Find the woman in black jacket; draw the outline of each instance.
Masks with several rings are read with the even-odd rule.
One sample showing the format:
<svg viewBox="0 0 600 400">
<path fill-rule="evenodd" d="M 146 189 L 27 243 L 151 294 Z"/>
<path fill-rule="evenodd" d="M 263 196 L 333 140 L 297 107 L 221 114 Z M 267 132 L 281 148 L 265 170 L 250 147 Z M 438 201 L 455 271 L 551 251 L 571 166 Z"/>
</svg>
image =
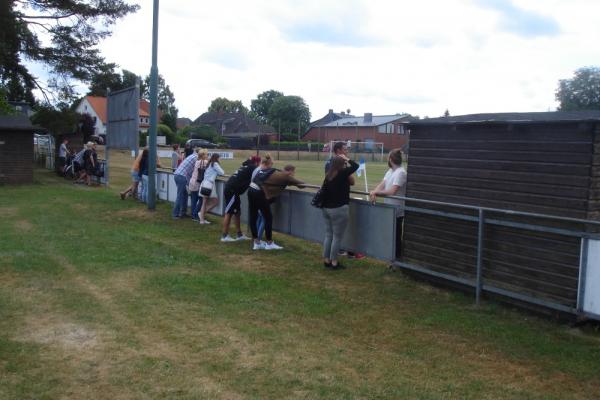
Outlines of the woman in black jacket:
<svg viewBox="0 0 600 400">
<path fill-rule="evenodd" d="M 345 267 L 337 261 L 338 252 L 347 226 L 349 215 L 349 199 L 350 187 L 349 178 L 360 166 L 345 155 L 341 154 L 332 159 L 330 168 L 326 175 L 322 188 L 324 198 L 322 211 L 325 221 L 326 233 L 323 244 L 323 252 L 324 266 L 328 268 L 337 269 L 341 269 Z"/>
</svg>

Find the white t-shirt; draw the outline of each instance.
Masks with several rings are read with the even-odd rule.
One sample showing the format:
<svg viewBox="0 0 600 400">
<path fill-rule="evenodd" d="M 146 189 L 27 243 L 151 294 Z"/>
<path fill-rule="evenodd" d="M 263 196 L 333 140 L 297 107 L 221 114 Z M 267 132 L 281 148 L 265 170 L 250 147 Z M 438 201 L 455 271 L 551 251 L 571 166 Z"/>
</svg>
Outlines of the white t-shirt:
<svg viewBox="0 0 600 400">
<path fill-rule="evenodd" d="M 68 151 L 67 147 L 65 143 L 61 143 L 59 150 L 59 157 L 66 157 Z"/>
<path fill-rule="evenodd" d="M 391 189 L 395 185 L 400 187 L 394 195 L 401 196 L 405 196 L 406 192 L 407 173 L 403 167 L 398 167 L 396 170 L 390 169 L 386 173 L 384 177 L 384 182 L 385 184 L 384 189 L 387 190 Z M 383 203 L 398 206 L 397 209 L 396 216 L 399 217 L 404 215 L 404 200 L 393 199 L 385 197 Z"/>
</svg>

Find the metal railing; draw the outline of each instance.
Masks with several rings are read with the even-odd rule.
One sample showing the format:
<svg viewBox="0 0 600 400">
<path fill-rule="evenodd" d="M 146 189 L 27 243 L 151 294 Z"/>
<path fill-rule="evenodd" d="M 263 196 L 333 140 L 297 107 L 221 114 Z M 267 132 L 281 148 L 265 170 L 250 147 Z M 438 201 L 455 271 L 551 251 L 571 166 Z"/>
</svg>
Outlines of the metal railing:
<svg viewBox="0 0 600 400">
<path fill-rule="evenodd" d="M 477 223 L 477 240 L 475 274 L 474 280 L 433 270 L 425 265 L 415 265 L 396 259 L 396 229 L 395 206 L 379 203 L 372 203 L 361 198 L 369 193 L 357 190 L 351 190 L 351 195 L 360 195 L 360 199 L 350 198 L 351 218 L 343 245 L 345 249 L 358 251 L 382 260 L 393 261 L 394 266 L 474 288 L 475 294 L 475 303 L 479 306 L 483 292 L 487 292 L 555 310 L 600 319 L 600 313 L 590 312 L 583 309 L 583 301 L 585 294 L 586 267 L 588 262 L 587 251 L 589 240 L 600 240 L 600 234 L 583 230 L 558 227 L 501 219 L 497 217 L 487 217 L 491 214 L 540 219 L 558 222 L 579 224 L 589 227 L 600 227 L 600 221 L 555 216 L 537 213 L 483 207 L 399 196 L 381 196 L 403 201 L 412 204 L 404 207 L 405 211 Z M 579 238 L 581 242 L 577 296 L 577 305 L 573 307 L 543 298 L 539 298 L 527 293 L 520 293 L 490 284 L 484 278 L 483 267 L 486 225 L 494 225 Z M 284 192 L 279 203 L 274 206 L 274 230 L 317 242 L 323 239 L 322 219 L 321 212 L 310 204 L 314 192 L 292 189 Z M 174 184 L 171 171 L 164 170 L 159 172 L 157 185 L 159 198 L 173 202 L 175 195 Z M 222 192 L 226 177 L 217 180 L 217 189 L 219 193 L 219 204 L 211 213 L 223 216 L 224 207 Z M 434 207 L 454 208 L 463 211 L 470 211 L 473 215 L 456 212 L 440 211 Z M 304 188 L 317 189 L 321 186 L 305 184 Z M 243 207 L 247 207 L 246 196 L 242 196 Z M 247 223 L 247 213 L 242 213 L 242 220 Z M 424 206 L 413 207 L 414 203 Z"/>
</svg>

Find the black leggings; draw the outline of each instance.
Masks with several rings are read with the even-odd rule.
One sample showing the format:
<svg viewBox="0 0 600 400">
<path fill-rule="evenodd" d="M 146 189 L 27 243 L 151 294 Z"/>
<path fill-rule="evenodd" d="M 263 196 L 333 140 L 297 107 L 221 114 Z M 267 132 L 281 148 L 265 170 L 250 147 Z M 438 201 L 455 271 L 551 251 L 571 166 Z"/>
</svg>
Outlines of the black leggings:
<svg viewBox="0 0 600 400">
<path fill-rule="evenodd" d="M 261 190 L 257 190 L 253 188 L 248 188 L 248 196 L 250 212 L 249 211 L 250 219 L 250 226 L 253 239 L 258 239 L 258 234 L 257 229 L 258 211 L 260 211 L 265 221 L 265 236 L 267 241 L 272 241 L 272 223 L 273 219 L 270 206 L 270 202 L 265 198 L 265 193 Z"/>
</svg>

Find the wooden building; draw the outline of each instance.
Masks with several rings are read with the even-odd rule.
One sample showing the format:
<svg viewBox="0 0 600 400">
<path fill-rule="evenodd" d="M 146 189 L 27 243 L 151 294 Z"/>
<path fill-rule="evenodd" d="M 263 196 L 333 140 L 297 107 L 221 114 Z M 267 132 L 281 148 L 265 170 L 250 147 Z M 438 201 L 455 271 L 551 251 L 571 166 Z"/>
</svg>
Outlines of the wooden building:
<svg viewBox="0 0 600 400">
<path fill-rule="evenodd" d="M 584 112 L 564 112 L 481 114 L 420 120 L 410 125 L 411 134 L 406 197 L 583 219 L 600 220 L 600 111 Z M 491 223 L 485 225 L 483 253 L 483 273 L 484 283 L 504 290 L 572 308 L 576 307 L 579 278 L 581 239 L 550 232 L 534 231 L 517 227 Z M 407 206 L 435 209 L 456 214 L 463 218 L 453 218 L 413 211 L 406 211 L 402 249 L 402 262 L 423 267 L 434 272 L 473 281 L 476 272 L 478 224 L 474 213 L 451 207 L 428 206 L 414 202 L 407 202 Z M 586 229 L 579 224 L 488 212 L 486 218 L 501 221 L 536 224 L 551 228 Z"/>
<path fill-rule="evenodd" d="M 36 129 L 30 122 L 26 116 L 0 116 L 0 184 L 14 184 L 29 183 L 33 182 L 33 136 Z"/>
</svg>

